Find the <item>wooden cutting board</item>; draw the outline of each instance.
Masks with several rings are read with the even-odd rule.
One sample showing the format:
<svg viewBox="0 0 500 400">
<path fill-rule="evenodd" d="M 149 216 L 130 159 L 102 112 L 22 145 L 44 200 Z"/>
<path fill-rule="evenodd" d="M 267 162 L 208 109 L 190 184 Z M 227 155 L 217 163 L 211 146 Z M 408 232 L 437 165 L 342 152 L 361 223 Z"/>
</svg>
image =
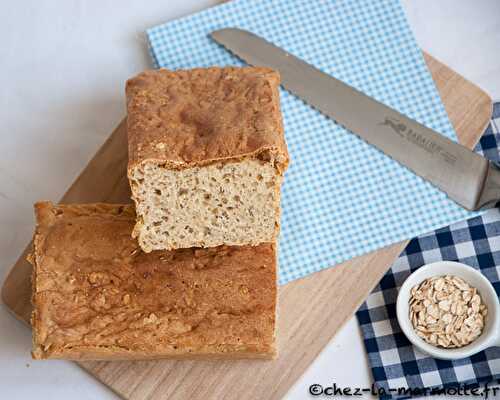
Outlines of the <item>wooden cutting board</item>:
<svg viewBox="0 0 500 400">
<path fill-rule="evenodd" d="M 350 318 L 405 246 L 402 242 L 284 285 L 280 288 L 279 343 L 280 357 L 275 361 L 237 361 L 215 362 L 193 361 L 109 362 L 82 362 L 78 364 L 117 393 L 127 399 L 239 399 L 281 399 L 346 321 Z M 130 195 L 125 173 L 127 160 L 126 126 L 122 121 L 66 193 L 61 201 L 66 203 L 103 201 L 116 203 L 129 202 Z M 430 56 L 425 55 L 425 59 L 436 83 L 449 116 L 462 143 L 470 147 L 476 143 L 490 119 L 492 104 L 490 98 L 481 90 Z M 31 266 L 25 260 L 27 249 L 17 262 L 5 281 L 2 292 L 3 301 L 18 318 L 28 323 L 31 311 L 31 286 L 30 282 Z"/>
</svg>

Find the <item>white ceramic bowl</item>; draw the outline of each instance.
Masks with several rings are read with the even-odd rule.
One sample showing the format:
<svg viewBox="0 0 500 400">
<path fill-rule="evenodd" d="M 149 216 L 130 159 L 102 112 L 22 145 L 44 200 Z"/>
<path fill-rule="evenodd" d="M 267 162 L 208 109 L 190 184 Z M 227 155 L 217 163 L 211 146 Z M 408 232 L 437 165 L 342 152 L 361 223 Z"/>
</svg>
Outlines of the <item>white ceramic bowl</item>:
<svg viewBox="0 0 500 400">
<path fill-rule="evenodd" d="M 411 343 L 425 353 L 435 358 L 442 359 L 459 359 L 471 356 L 489 347 L 500 346 L 500 307 L 498 297 L 492 285 L 479 271 L 464 264 L 447 261 L 441 261 L 426 265 L 418 269 L 409 276 L 399 290 L 397 301 L 397 319 L 402 330 Z M 409 316 L 409 306 L 410 292 L 412 288 L 428 278 L 443 275 L 453 275 L 458 276 L 477 289 L 488 310 L 485 327 L 482 333 L 474 342 L 461 348 L 447 349 L 434 346 L 426 342 L 418 336 L 412 326 Z"/>
</svg>

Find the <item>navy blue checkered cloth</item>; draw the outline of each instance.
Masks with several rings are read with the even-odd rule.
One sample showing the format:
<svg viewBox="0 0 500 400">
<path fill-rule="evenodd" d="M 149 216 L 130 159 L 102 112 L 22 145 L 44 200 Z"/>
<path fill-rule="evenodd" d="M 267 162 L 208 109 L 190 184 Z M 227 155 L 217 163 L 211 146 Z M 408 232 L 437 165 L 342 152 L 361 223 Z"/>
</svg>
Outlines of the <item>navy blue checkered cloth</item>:
<svg viewBox="0 0 500 400">
<path fill-rule="evenodd" d="M 478 269 L 491 281 L 496 291 L 500 296 L 500 209 L 495 208 L 482 215 L 418 237 L 411 240 L 406 248 L 356 314 L 360 325 L 375 385 L 386 390 L 385 398 L 393 398 L 398 396 L 390 393 L 389 388 L 446 388 L 464 385 L 475 387 L 490 383 L 495 384 L 500 383 L 500 348 L 496 347 L 488 349 L 474 356 L 462 360 L 448 361 L 433 359 L 414 348 L 401 331 L 396 318 L 396 300 L 399 288 L 409 275 L 424 264 L 441 260 L 458 261 Z M 474 150 L 495 162 L 500 162 L 500 101 L 494 105 L 492 121 Z"/>
</svg>

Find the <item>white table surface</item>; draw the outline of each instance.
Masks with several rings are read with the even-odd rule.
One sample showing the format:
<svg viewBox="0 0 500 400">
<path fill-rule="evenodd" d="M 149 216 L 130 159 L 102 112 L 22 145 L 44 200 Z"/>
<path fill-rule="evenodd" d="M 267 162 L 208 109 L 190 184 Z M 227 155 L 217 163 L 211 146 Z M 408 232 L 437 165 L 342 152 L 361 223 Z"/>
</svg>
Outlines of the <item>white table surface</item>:
<svg viewBox="0 0 500 400">
<path fill-rule="evenodd" d="M 58 200 L 125 113 L 123 89 L 125 79 L 149 66 L 143 32 L 146 28 L 215 5 L 217 0 L 152 0 L 148 1 L 78 0 L 25 0 L 4 2 L 1 9 L 0 38 L 0 117 L 3 127 L 0 137 L 0 250 L 1 258 L 0 275 L 3 279 L 31 237 L 33 228 L 32 203 L 39 199 Z M 403 0 L 414 33 L 421 47 L 484 89 L 494 98 L 500 99 L 500 0 Z M 0 397 L 7 399 L 49 398 L 54 399 L 115 399 L 115 395 L 72 363 L 63 361 L 33 362 L 30 357 L 31 334 L 27 327 L 14 319 L 2 304 L 0 312 Z M 307 388 L 312 382 L 328 385 L 334 382 L 343 386 L 368 386 L 371 380 L 359 331 L 355 319 L 351 319 L 288 394 L 287 399 L 308 399 Z"/>
</svg>

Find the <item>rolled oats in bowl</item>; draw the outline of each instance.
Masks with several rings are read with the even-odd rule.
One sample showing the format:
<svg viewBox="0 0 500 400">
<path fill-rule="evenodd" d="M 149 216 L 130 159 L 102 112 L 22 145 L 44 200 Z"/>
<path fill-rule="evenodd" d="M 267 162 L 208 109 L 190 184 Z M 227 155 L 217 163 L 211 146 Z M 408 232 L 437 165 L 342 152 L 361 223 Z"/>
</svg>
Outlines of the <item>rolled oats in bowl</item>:
<svg viewBox="0 0 500 400">
<path fill-rule="evenodd" d="M 432 345 L 444 348 L 459 348 L 470 344 L 480 336 L 483 330 L 487 313 L 487 309 L 476 288 L 472 287 L 462 279 L 456 276 L 445 275 L 428 278 L 412 288 L 410 292 L 409 307 L 409 317 L 414 330 L 420 338 Z"/>
</svg>

